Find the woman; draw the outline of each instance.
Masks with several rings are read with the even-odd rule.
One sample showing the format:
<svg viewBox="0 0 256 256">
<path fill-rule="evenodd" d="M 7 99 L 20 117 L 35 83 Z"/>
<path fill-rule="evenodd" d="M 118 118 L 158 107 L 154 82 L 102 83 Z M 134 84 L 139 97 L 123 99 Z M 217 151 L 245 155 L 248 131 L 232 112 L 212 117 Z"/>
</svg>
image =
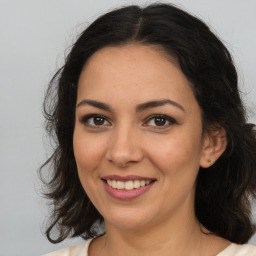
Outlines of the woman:
<svg viewBox="0 0 256 256">
<path fill-rule="evenodd" d="M 53 202 L 52 220 L 45 234 L 51 242 L 58 243 L 69 237 L 80 236 L 87 240 L 84 244 L 71 247 L 47 255 L 51 256 L 65 255 L 162 255 L 208 255 L 256 255 L 256 247 L 245 244 L 255 231 L 250 219 L 250 200 L 255 196 L 256 182 L 256 140 L 252 125 L 246 123 L 245 111 L 238 92 L 237 74 L 228 50 L 203 22 L 172 5 L 156 4 L 143 8 L 131 6 L 115 10 L 100 17 L 83 32 L 74 45 L 63 66 L 51 81 L 45 101 L 45 115 L 48 121 L 48 132 L 56 134 L 57 144 L 53 155 L 45 164 L 53 163 L 54 170 L 52 178 L 48 183 L 48 196 Z M 97 226 L 104 222 L 105 231 L 100 235 Z"/>
</svg>

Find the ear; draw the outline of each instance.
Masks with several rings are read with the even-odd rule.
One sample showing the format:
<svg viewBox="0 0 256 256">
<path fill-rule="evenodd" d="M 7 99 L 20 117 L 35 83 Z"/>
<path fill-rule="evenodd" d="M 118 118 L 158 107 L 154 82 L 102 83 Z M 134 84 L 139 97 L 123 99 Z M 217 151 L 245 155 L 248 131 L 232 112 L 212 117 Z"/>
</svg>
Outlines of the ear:
<svg viewBox="0 0 256 256">
<path fill-rule="evenodd" d="M 204 168 L 207 168 L 214 164 L 216 161 L 222 154 L 225 150 L 227 145 L 227 139 L 225 130 L 221 127 L 219 127 L 219 128 L 213 131 L 208 132 L 204 135 L 203 146 L 200 162 L 200 166 Z"/>
</svg>

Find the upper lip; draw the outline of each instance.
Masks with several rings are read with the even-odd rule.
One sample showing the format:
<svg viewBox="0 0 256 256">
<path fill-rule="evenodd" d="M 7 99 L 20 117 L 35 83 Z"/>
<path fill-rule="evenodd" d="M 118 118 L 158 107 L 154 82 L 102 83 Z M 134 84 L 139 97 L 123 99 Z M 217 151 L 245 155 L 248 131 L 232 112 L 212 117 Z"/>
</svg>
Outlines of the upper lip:
<svg viewBox="0 0 256 256">
<path fill-rule="evenodd" d="M 143 180 L 147 181 L 148 180 L 153 181 L 151 180 L 156 180 L 155 178 L 145 177 L 134 175 L 121 176 L 117 175 L 109 175 L 101 177 L 101 179 L 108 180 L 124 181 L 137 180 Z"/>
</svg>

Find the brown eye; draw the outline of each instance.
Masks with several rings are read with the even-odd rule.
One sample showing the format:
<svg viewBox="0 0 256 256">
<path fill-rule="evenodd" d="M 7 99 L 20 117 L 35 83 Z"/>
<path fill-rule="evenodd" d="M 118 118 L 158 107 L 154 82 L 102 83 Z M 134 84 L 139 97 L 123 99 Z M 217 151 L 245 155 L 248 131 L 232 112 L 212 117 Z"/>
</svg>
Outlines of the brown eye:
<svg viewBox="0 0 256 256">
<path fill-rule="evenodd" d="M 91 114 L 86 116 L 81 119 L 80 118 L 80 122 L 86 126 L 94 128 L 99 128 L 107 126 L 110 126 L 111 124 L 105 117 L 100 115 L 95 114 Z"/>
<path fill-rule="evenodd" d="M 99 126 L 104 124 L 105 120 L 104 118 L 100 117 L 94 117 L 93 120 L 94 125 Z"/>
<path fill-rule="evenodd" d="M 161 117 L 156 117 L 154 120 L 155 125 L 158 126 L 164 126 L 166 123 L 166 119 Z"/>
<path fill-rule="evenodd" d="M 143 126 L 148 126 L 155 129 L 163 129 L 168 128 L 177 123 L 172 117 L 166 115 L 158 114 L 160 115 L 156 115 L 150 116 L 144 124 Z"/>
</svg>

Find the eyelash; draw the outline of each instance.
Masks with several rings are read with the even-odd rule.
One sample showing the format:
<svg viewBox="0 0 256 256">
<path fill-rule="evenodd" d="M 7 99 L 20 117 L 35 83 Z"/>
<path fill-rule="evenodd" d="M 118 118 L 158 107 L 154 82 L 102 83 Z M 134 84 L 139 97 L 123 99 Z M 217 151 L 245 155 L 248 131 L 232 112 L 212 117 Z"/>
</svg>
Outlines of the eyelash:
<svg viewBox="0 0 256 256">
<path fill-rule="evenodd" d="M 156 122 L 156 118 L 160 118 L 166 120 L 164 121 L 169 123 L 167 124 L 162 125 L 164 126 L 150 126 L 154 129 L 165 129 L 172 125 L 177 123 L 175 119 L 169 116 L 162 114 L 154 114 L 156 115 L 152 115 L 148 117 L 144 123 L 148 123 L 150 121 L 155 119 Z M 144 124 L 143 126 L 145 126 Z"/>
<path fill-rule="evenodd" d="M 89 114 L 91 115 L 87 115 L 82 118 L 81 118 L 80 122 L 83 124 L 92 128 L 101 128 L 105 126 L 106 125 L 102 125 L 96 126 L 98 125 L 92 125 L 87 122 L 91 119 L 92 119 L 92 120 L 96 118 L 100 118 L 104 120 L 105 123 L 105 121 L 109 122 L 106 117 L 103 116 L 98 114 Z"/>
<path fill-rule="evenodd" d="M 164 123 L 168 122 L 168 124 L 164 124 L 163 126 L 151 126 L 152 129 L 165 129 L 169 127 L 170 125 L 177 124 L 176 120 L 169 116 L 161 114 L 150 115 L 143 123 L 143 126 L 147 126 L 147 122 L 148 123 L 152 120 L 158 118 L 162 119 L 166 122 Z M 93 125 L 88 123 L 89 120 L 91 119 L 98 118 L 103 119 L 103 122 L 108 121 L 106 122 L 110 123 L 106 117 L 102 115 L 96 114 L 92 114 L 85 116 L 82 118 L 80 120 L 81 123 L 91 128 L 98 129 L 103 128 L 101 127 L 110 126 L 108 125 Z"/>
</svg>

